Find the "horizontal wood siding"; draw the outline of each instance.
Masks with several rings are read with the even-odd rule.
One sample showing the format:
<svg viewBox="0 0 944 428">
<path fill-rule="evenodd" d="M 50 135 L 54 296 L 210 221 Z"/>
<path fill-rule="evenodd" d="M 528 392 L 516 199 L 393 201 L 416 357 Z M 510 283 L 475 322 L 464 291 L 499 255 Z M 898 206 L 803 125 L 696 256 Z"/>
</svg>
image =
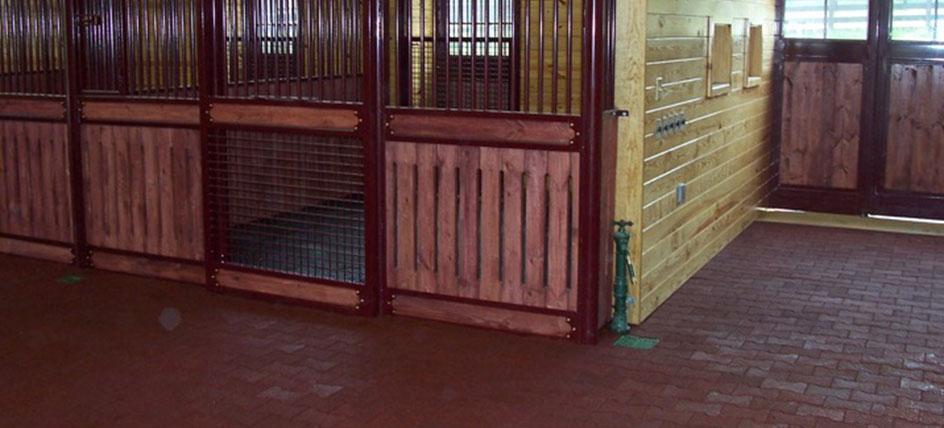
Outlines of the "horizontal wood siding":
<svg viewBox="0 0 944 428">
<path fill-rule="evenodd" d="M 191 260 L 202 260 L 204 252 L 200 144 L 199 131 L 168 128 L 84 125 L 82 131 L 82 150 L 85 174 L 86 220 L 89 244 L 98 247 Z"/>
<path fill-rule="evenodd" d="M 577 258 L 579 157 L 573 153 L 393 142 L 387 144 L 388 279 L 391 288 L 488 301 L 572 311 L 576 310 L 576 263 Z"/>
<path fill-rule="evenodd" d="M 73 236 L 68 147 L 65 124 L 21 121 L 0 121 L 0 207 L 0 232 L 8 234 L 66 243 L 72 242 Z"/>
<path fill-rule="evenodd" d="M 748 225 L 755 217 L 753 210 L 768 194 L 774 182 L 772 151 L 772 93 L 770 80 L 773 54 L 773 40 L 764 40 L 762 79 L 757 87 L 744 89 L 747 37 L 749 25 L 763 25 L 769 33 L 776 29 L 774 0 L 708 1 L 650 0 L 648 4 L 646 75 L 643 162 L 643 194 L 640 302 L 634 306 L 631 316 L 632 322 L 641 322 Z M 708 49 L 712 24 L 731 24 L 733 37 L 731 89 L 726 94 L 707 98 Z M 688 125 L 672 133 L 656 132 L 660 121 L 681 113 Z M 676 204 L 676 186 L 686 184 L 685 202 Z"/>
<path fill-rule="evenodd" d="M 845 64 L 814 62 L 787 62 L 785 66 L 783 88 L 783 124 L 782 129 L 780 183 L 787 185 L 842 189 L 856 189 L 857 183 L 863 80 L 863 68 L 861 64 Z"/>
<path fill-rule="evenodd" d="M 944 65 L 905 65 L 897 64 L 892 67 L 888 142 L 885 178 L 885 188 L 891 190 L 923 193 L 944 194 Z"/>
</svg>

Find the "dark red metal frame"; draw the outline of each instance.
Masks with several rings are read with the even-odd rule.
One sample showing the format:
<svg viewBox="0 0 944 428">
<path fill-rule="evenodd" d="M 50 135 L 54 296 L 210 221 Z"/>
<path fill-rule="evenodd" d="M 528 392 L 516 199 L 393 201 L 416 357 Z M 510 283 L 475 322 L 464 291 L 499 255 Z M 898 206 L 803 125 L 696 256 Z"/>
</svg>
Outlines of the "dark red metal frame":
<svg viewBox="0 0 944 428">
<path fill-rule="evenodd" d="M 579 251 L 578 309 L 574 312 L 429 295 L 390 289 L 387 285 L 385 233 L 385 144 L 388 137 L 383 126 L 384 118 L 402 108 L 386 105 L 388 72 L 384 42 L 384 16 L 389 0 L 363 0 L 363 100 L 357 103 L 286 100 L 242 99 L 238 103 L 356 109 L 363 121 L 355 132 L 311 132 L 317 135 L 340 135 L 362 139 L 364 145 L 365 173 L 365 286 L 355 286 L 364 301 L 356 313 L 366 316 L 376 316 L 390 309 L 381 303 L 394 294 L 406 294 L 464 303 L 567 317 L 575 326 L 574 341 L 593 344 L 597 338 L 599 320 L 598 303 L 602 261 L 609 246 L 609 237 L 603 234 L 601 188 L 604 180 L 613 180 L 614 171 L 602 171 L 603 154 L 601 129 L 605 111 L 613 108 L 614 69 L 615 0 L 586 0 L 583 5 L 582 88 L 581 115 L 577 115 L 445 110 L 410 110 L 453 117 L 507 117 L 571 122 L 580 135 L 571 146 L 523 145 L 519 148 L 578 152 L 580 156 Z M 222 128 L 262 131 L 277 129 L 281 132 L 309 132 L 268 127 L 229 126 L 212 123 L 210 114 L 213 103 L 238 102 L 226 95 L 225 57 L 220 53 L 225 45 L 222 3 L 218 0 L 200 0 L 199 31 L 196 41 L 199 52 L 197 65 L 198 99 L 165 99 L 82 92 L 80 82 L 81 30 L 74 20 L 79 0 L 65 0 L 65 50 L 67 57 L 66 96 L 15 96 L 23 98 L 65 100 L 75 235 L 71 244 L 77 266 L 91 266 L 91 251 L 101 251 L 160 261 L 200 264 L 194 261 L 90 246 L 86 237 L 81 130 L 82 120 L 81 107 L 83 101 L 118 101 L 130 103 L 167 103 L 200 105 L 200 124 L 184 126 L 199 130 L 201 141 L 202 184 L 206 190 L 210 185 L 208 140 Z M 206 285 L 210 290 L 220 291 L 215 275 L 222 267 L 220 260 L 221 249 L 214 246 L 211 202 L 204 191 L 203 215 L 205 251 Z M 244 291 L 231 292 L 346 312 L 350 309 Z M 290 275 L 226 265 L 226 269 L 297 279 Z M 66 245 L 61 243 L 0 234 L 7 237 L 33 242 Z M 120 122 L 127 126 L 174 126 L 178 125 Z M 318 281 L 327 285 L 351 288 L 352 284 Z M 93 123 L 113 123 L 100 120 Z"/>
<path fill-rule="evenodd" d="M 778 33 L 777 50 L 775 54 L 775 71 L 779 77 L 775 89 L 776 153 L 780 153 L 783 96 L 782 89 L 783 65 L 786 61 L 857 63 L 864 65 L 864 73 L 857 188 L 852 190 L 785 185 L 780 185 L 771 197 L 770 205 L 774 207 L 843 214 L 864 215 L 873 214 L 944 219 L 944 195 L 889 191 L 884 189 L 887 142 L 891 65 L 897 63 L 944 63 L 944 43 L 896 42 L 891 40 L 892 1 L 870 0 L 868 36 L 866 41 L 790 39 L 783 39 L 782 27 Z M 783 5 L 779 4 L 778 23 L 783 23 Z"/>
</svg>

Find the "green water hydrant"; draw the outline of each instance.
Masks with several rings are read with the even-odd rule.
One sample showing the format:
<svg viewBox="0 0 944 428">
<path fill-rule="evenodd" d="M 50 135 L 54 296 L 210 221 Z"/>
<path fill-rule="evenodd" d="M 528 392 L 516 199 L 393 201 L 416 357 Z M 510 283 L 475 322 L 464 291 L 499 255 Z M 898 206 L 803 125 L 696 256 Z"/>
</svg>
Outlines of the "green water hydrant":
<svg viewBox="0 0 944 428">
<path fill-rule="evenodd" d="M 627 335 L 630 331 L 627 319 L 627 309 L 629 305 L 634 303 L 633 297 L 629 295 L 628 282 L 634 280 L 635 273 L 629 258 L 630 254 L 629 249 L 630 233 L 625 229 L 633 225 L 631 221 L 622 220 L 613 222 L 617 229 L 613 236 L 616 245 L 613 317 L 610 326 L 612 332 L 619 335 Z"/>
</svg>

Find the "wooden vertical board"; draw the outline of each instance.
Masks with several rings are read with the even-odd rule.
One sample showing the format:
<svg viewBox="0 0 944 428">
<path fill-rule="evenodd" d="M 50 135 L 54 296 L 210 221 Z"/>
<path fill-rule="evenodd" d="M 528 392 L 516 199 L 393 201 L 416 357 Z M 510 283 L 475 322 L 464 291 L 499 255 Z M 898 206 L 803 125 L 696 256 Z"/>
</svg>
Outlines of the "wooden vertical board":
<svg viewBox="0 0 944 428">
<path fill-rule="evenodd" d="M 100 169 L 98 156 L 101 152 L 99 144 L 94 135 L 95 127 L 83 126 L 80 133 L 81 139 L 79 143 L 81 147 L 83 166 L 83 178 L 82 182 L 85 202 L 84 212 L 87 238 L 90 245 L 100 245 L 102 233 L 100 226 L 101 217 L 93 214 L 100 212 L 101 185 L 94 186 L 90 183 L 99 183 L 98 175 L 97 173 Z"/>
<path fill-rule="evenodd" d="M 141 138 L 144 146 L 143 164 L 145 181 L 145 189 L 144 198 L 147 209 L 147 219 L 145 229 L 145 252 L 152 254 L 160 254 L 163 246 L 161 229 L 163 210 L 161 209 L 160 170 L 159 162 L 161 146 L 155 137 L 154 133 L 148 133 Z"/>
<path fill-rule="evenodd" d="M 0 120 L 0 231 L 9 231 L 10 229 L 8 212 L 11 202 L 7 197 L 7 186 L 12 178 L 10 170 L 10 159 L 7 153 L 8 140 L 7 133 L 7 122 Z"/>
<path fill-rule="evenodd" d="M 570 154 L 557 152 L 548 154 L 547 162 L 548 186 L 547 247 L 547 307 L 555 309 L 567 309 L 568 305 L 568 254 L 568 213 L 570 209 L 568 197 L 568 183 L 570 175 Z"/>
<path fill-rule="evenodd" d="M 172 164 L 174 143 L 168 141 L 172 136 L 168 130 L 161 130 L 158 137 L 161 141 L 161 146 L 158 153 L 159 173 L 160 211 L 161 215 L 160 232 L 162 244 L 159 255 L 170 256 L 176 253 L 178 242 L 175 230 L 175 212 L 176 190 L 173 185 L 173 168 Z"/>
<path fill-rule="evenodd" d="M 393 288 L 398 285 L 397 277 L 395 269 L 395 259 L 397 256 L 395 249 L 397 240 L 396 231 L 396 218 L 397 214 L 394 203 L 395 189 L 397 185 L 394 166 L 396 162 L 396 151 L 397 143 L 387 143 L 385 146 L 385 205 L 386 227 L 386 258 L 385 262 L 387 275 L 388 287 Z"/>
<path fill-rule="evenodd" d="M 501 295 L 500 270 L 501 261 L 500 248 L 501 232 L 499 228 L 501 213 L 499 209 L 501 194 L 500 184 L 501 174 L 501 149 L 483 147 L 479 150 L 480 158 L 481 182 L 480 235 L 480 288 L 479 299 L 499 302 Z"/>
<path fill-rule="evenodd" d="M 457 202 L 457 183 L 458 179 L 457 162 L 458 155 L 456 146 L 442 145 L 436 147 L 440 173 L 439 184 L 439 202 L 437 219 L 438 257 L 439 272 L 438 293 L 453 296 L 458 295 L 457 261 Z"/>
<path fill-rule="evenodd" d="M 480 186 L 479 177 L 479 147 L 459 147 L 459 158 L 459 230 L 457 238 L 459 245 L 459 297 L 474 298 L 478 297 L 479 255 L 479 248 L 480 240 L 478 224 Z"/>
<path fill-rule="evenodd" d="M 129 141 L 138 136 L 139 132 L 133 128 L 121 128 L 120 138 L 114 138 L 115 162 L 111 172 L 115 179 L 115 185 L 116 229 L 115 248 L 132 248 L 134 244 L 132 241 L 131 208 L 130 204 L 132 199 L 130 192 L 130 173 L 128 151 Z"/>
<path fill-rule="evenodd" d="M 524 194 L 524 183 L 523 176 L 524 172 L 525 154 L 524 150 L 503 150 L 501 164 L 504 180 L 503 238 L 502 244 L 503 252 L 503 272 L 502 301 L 515 304 L 522 304 L 524 300 L 522 277 L 524 269 L 522 248 L 523 242 L 523 222 L 522 213 L 524 202 L 522 198 Z"/>
<path fill-rule="evenodd" d="M 437 211 L 436 202 L 437 198 L 436 189 L 436 172 L 437 154 L 435 146 L 421 144 L 416 146 L 416 179 L 417 199 L 416 204 L 417 228 L 416 232 L 417 240 L 416 244 L 418 269 L 417 276 L 417 290 L 427 292 L 433 292 L 436 288 L 436 223 L 429 218 Z"/>
<path fill-rule="evenodd" d="M 18 214 L 21 227 L 21 233 L 28 235 L 33 235 L 33 230 L 30 220 L 33 218 L 32 207 L 29 200 L 30 189 L 32 182 L 32 163 L 30 159 L 29 137 L 26 133 L 26 125 L 23 123 L 19 123 L 16 131 L 17 137 L 18 154 L 23 157 L 18 161 L 19 178 L 19 193 Z"/>
<path fill-rule="evenodd" d="M 143 136 L 139 130 L 128 142 L 129 178 L 130 216 L 129 220 L 131 239 L 130 250 L 141 253 L 146 253 L 146 226 L 148 214 L 146 208 L 144 171 L 146 166 L 144 164 L 144 145 Z"/>
<path fill-rule="evenodd" d="M 547 242 L 546 219 L 546 201 L 548 197 L 546 184 L 547 162 L 547 152 L 528 151 L 525 155 L 525 230 L 524 234 L 525 246 L 525 286 L 524 301 L 526 305 L 543 306 L 546 301 L 546 261 L 545 246 Z"/>
<path fill-rule="evenodd" d="M 397 288 L 412 290 L 416 290 L 416 237 L 415 186 L 416 146 L 412 144 L 397 144 L 396 151 L 397 189 L 396 193 L 397 237 Z"/>
<path fill-rule="evenodd" d="M 579 247 L 580 225 L 579 219 L 580 187 L 580 157 L 578 152 L 571 154 L 571 170 L 570 174 L 571 180 L 571 205 L 570 212 L 571 222 L 570 226 L 571 230 L 569 238 L 571 243 L 571 267 L 570 292 L 568 296 L 568 309 L 572 311 L 577 311 L 577 304 L 579 277 Z"/>
<path fill-rule="evenodd" d="M 190 195 L 190 216 L 189 220 L 192 227 L 192 258 L 195 260 L 203 260 L 205 256 L 205 248 L 203 202 L 202 169 L 201 157 L 200 136 L 196 131 L 187 130 L 183 132 L 190 142 L 188 148 L 187 165 L 186 170 L 187 170 Z"/>
</svg>

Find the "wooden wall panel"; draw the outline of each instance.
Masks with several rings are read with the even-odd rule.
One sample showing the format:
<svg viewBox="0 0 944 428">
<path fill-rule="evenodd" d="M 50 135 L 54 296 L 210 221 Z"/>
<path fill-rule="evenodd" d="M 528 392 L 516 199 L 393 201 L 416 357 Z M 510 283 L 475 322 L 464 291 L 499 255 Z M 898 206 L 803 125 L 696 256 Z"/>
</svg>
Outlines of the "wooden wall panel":
<svg viewBox="0 0 944 428">
<path fill-rule="evenodd" d="M 944 65 L 905 65 L 897 64 L 892 66 L 888 140 L 884 188 L 897 191 L 944 194 Z"/>
<path fill-rule="evenodd" d="M 55 123 L 19 121 L 0 121 L 0 206 L 4 207 L 0 213 L 0 232 L 8 234 L 66 243 L 72 242 L 73 236 L 68 148 L 65 124 Z"/>
<path fill-rule="evenodd" d="M 643 235 L 633 237 L 640 240 L 641 256 L 633 257 L 642 278 L 635 293 L 640 300 L 631 310 L 631 322 L 640 323 L 747 226 L 755 217 L 753 209 L 763 201 L 775 183 L 772 134 L 772 90 L 771 79 L 773 40 L 765 40 L 762 46 L 763 67 L 760 82 L 756 87 L 745 88 L 744 64 L 749 25 L 762 25 L 770 29 L 776 28 L 776 4 L 775 0 L 718 2 L 709 0 L 649 0 L 647 6 L 646 51 L 643 135 L 638 176 L 642 180 L 641 218 L 634 218 L 640 225 Z M 731 87 L 727 93 L 707 98 L 710 24 L 731 24 L 733 38 L 731 58 Z M 659 121 L 675 115 L 683 115 L 688 123 L 683 129 L 668 133 L 657 132 Z M 676 187 L 683 182 L 687 186 L 683 203 L 676 202 Z M 632 85 L 624 80 L 621 85 Z"/>
<path fill-rule="evenodd" d="M 199 131 L 169 128 L 84 125 L 82 132 L 82 149 L 85 172 L 86 216 L 89 243 L 94 246 L 181 259 L 202 260 L 204 255 L 202 196 Z"/>
<path fill-rule="evenodd" d="M 861 64 L 844 64 L 813 62 L 787 62 L 785 66 L 783 88 L 783 114 L 780 183 L 787 185 L 842 189 L 855 189 L 857 185 L 860 120 L 862 102 L 863 68 Z"/>
<path fill-rule="evenodd" d="M 573 153 L 393 142 L 387 144 L 388 187 L 387 191 L 389 276 L 391 288 L 473 299 L 571 311 L 576 310 L 576 272 L 571 261 L 577 259 L 578 216 L 575 207 L 579 196 L 576 190 L 579 179 L 579 156 Z"/>
</svg>

